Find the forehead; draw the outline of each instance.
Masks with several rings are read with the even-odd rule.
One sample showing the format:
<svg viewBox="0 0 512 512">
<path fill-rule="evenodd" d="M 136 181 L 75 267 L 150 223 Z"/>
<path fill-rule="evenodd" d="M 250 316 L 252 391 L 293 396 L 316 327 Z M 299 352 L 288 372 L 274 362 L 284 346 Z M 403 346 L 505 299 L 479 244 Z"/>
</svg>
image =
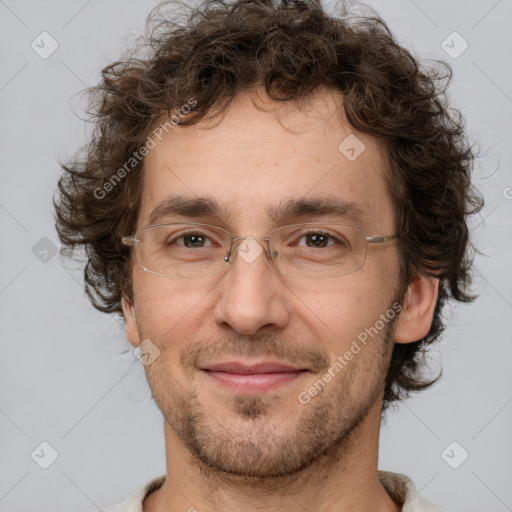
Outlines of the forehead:
<svg viewBox="0 0 512 512">
<path fill-rule="evenodd" d="M 213 207 L 204 211 L 204 216 L 228 224 L 235 229 L 252 226 L 272 226 L 279 222 L 279 215 L 297 213 L 301 208 L 293 208 L 293 203 L 339 202 L 363 213 L 369 229 L 394 229 L 393 209 L 385 181 L 386 161 L 382 144 L 373 137 L 356 131 L 343 117 L 342 96 L 324 90 L 299 103 L 286 102 L 282 103 L 271 102 L 263 96 L 252 96 L 247 92 L 237 96 L 222 118 L 205 119 L 194 125 L 184 127 L 176 126 L 167 132 L 146 155 L 144 165 L 143 192 L 138 227 L 155 220 L 155 209 L 163 210 L 165 202 L 182 201 L 204 199 Z"/>
</svg>

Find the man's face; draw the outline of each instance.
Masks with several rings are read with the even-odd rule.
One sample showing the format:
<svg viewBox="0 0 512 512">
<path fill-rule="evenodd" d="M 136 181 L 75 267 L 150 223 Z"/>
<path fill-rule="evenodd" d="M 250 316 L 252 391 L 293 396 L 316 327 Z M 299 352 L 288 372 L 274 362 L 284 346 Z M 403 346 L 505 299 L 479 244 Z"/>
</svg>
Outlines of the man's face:
<svg viewBox="0 0 512 512">
<path fill-rule="evenodd" d="M 151 275 L 135 264 L 133 270 L 134 304 L 126 316 L 128 338 L 135 346 L 147 338 L 158 347 L 161 354 L 145 369 L 152 394 L 170 428 L 193 455 L 213 468 L 238 475 L 266 476 L 290 474 L 305 467 L 331 447 L 345 439 L 362 422 L 369 410 L 381 401 L 383 385 L 393 345 L 392 305 L 400 299 L 397 243 L 369 244 L 365 266 L 357 272 L 337 277 L 314 279 L 285 276 L 274 270 L 264 252 L 250 263 L 238 254 L 222 273 L 205 277 L 180 279 Z M 319 221 L 355 222 L 332 214 L 271 220 L 265 210 L 290 200 L 331 198 L 357 204 L 365 216 L 358 222 L 368 236 L 394 234 L 394 211 L 384 180 L 385 166 L 382 149 L 373 138 L 357 132 L 339 117 L 340 98 L 326 91 L 299 109 L 291 104 L 273 104 L 274 112 L 261 111 L 252 104 L 248 93 L 238 96 L 220 125 L 218 118 L 188 127 L 175 127 L 146 157 L 141 208 L 137 228 L 147 225 L 153 209 L 173 195 L 189 198 L 206 197 L 217 202 L 223 214 L 217 216 L 183 217 L 174 214 L 159 218 L 155 222 L 199 222 L 221 226 L 235 236 L 265 237 L 274 228 L 288 224 Z M 214 365 L 235 363 L 245 368 L 267 362 L 291 365 L 299 371 L 262 382 L 266 377 L 238 377 L 215 370 Z M 338 146 L 351 134 L 356 134 L 366 147 L 354 161 L 351 151 L 343 153 Z M 321 379 L 320 392 L 308 391 Z M 352 358 L 343 355 L 352 348 Z M 387 321 L 378 321 L 388 312 Z"/>
</svg>

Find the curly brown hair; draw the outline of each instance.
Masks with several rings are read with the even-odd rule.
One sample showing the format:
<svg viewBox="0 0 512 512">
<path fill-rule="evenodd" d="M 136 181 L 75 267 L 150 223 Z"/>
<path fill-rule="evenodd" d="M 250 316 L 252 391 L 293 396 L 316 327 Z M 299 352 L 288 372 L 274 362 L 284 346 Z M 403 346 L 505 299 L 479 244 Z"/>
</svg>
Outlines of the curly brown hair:
<svg viewBox="0 0 512 512">
<path fill-rule="evenodd" d="M 72 257 L 77 249 L 84 249 L 87 257 L 84 273 L 86 291 L 93 305 L 102 312 L 122 314 L 121 299 L 124 294 L 132 301 L 130 250 L 121 243 L 121 237 L 134 231 L 139 210 L 144 148 L 155 128 L 167 115 L 182 126 L 196 123 L 204 117 L 221 115 L 238 93 L 259 85 L 273 101 L 303 101 L 321 85 L 342 93 L 344 113 L 354 128 L 384 141 L 389 165 L 388 185 L 397 211 L 400 263 L 405 284 L 417 273 L 440 278 L 439 294 L 430 331 L 425 338 L 410 344 L 395 344 L 384 393 L 384 407 L 434 383 L 422 375 L 427 346 L 439 339 L 444 327 L 441 312 L 446 300 L 470 302 L 471 267 L 476 249 L 469 240 L 468 216 L 479 211 L 484 201 L 470 181 L 475 154 L 464 133 L 464 122 L 459 112 L 448 105 L 446 90 L 451 78 L 451 67 L 439 60 L 426 67 L 400 46 L 384 22 L 375 13 L 360 15 L 345 8 L 336 16 L 326 13 L 318 0 L 204 0 L 200 6 L 187 8 L 180 20 L 175 9 L 166 15 L 166 2 L 154 9 L 147 20 L 147 37 L 140 39 L 129 56 L 102 69 L 102 82 L 86 90 L 94 129 L 89 141 L 68 164 L 59 163 L 64 170 L 55 200 L 57 232 L 63 245 L 61 253 Z M 194 109 L 182 107 L 193 103 Z"/>
</svg>

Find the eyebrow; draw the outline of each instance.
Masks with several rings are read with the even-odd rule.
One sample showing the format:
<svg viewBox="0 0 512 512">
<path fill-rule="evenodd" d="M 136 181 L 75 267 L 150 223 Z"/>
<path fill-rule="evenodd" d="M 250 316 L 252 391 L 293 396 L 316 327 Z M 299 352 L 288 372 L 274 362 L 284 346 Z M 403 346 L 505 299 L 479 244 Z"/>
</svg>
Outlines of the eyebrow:
<svg viewBox="0 0 512 512">
<path fill-rule="evenodd" d="M 272 221 L 276 223 L 280 221 L 315 216 L 325 216 L 329 215 L 337 219 L 353 222 L 361 225 L 369 221 L 363 209 L 358 204 L 332 197 L 312 198 L 301 197 L 296 199 L 291 199 L 266 208 L 266 213 Z M 171 196 L 158 204 L 149 217 L 149 224 L 155 224 L 163 218 L 172 215 L 190 218 L 213 217 L 220 219 L 230 217 L 230 211 L 223 207 L 212 198 L 204 196 L 193 197 L 179 196 Z"/>
</svg>

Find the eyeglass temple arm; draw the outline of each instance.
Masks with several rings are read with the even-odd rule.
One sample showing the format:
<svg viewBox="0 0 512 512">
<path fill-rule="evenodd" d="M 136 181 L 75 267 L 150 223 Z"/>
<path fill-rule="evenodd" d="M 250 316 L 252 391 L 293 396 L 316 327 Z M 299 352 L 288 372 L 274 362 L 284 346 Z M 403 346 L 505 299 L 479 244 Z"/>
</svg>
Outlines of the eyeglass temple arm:
<svg viewBox="0 0 512 512">
<path fill-rule="evenodd" d="M 366 237 L 367 242 L 370 243 L 380 243 L 399 238 L 399 235 L 389 235 L 385 236 L 378 236 Z"/>
<path fill-rule="evenodd" d="M 139 242 L 137 238 L 133 237 L 123 237 L 122 239 L 122 243 L 125 245 L 135 245 Z"/>
</svg>

